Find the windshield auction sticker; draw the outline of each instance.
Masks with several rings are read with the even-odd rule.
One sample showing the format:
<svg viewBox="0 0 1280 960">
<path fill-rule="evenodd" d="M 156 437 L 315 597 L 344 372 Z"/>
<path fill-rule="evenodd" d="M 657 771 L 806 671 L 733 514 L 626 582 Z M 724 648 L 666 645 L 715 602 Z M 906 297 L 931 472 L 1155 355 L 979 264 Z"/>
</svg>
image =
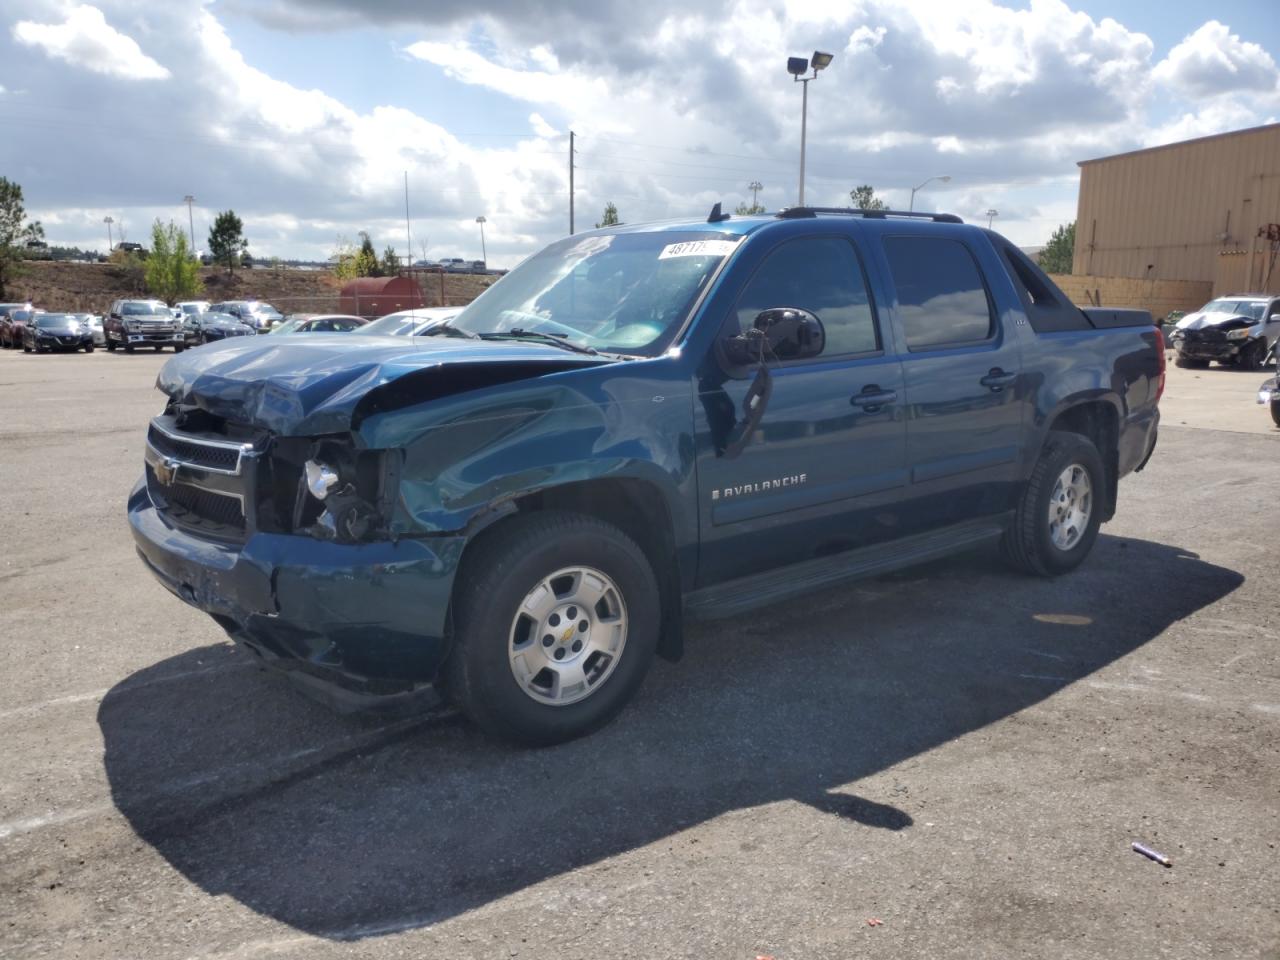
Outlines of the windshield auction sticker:
<svg viewBox="0 0 1280 960">
<path fill-rule="evenodd" d="M 726 256 L 733 252 L 737 245 L 737 240 L 699 240 L 676 243 L 667 245 L 660 252 L 658 259 L 666 259 L 680 257 L 705 256 L 721 257 Z"/>
</svg>

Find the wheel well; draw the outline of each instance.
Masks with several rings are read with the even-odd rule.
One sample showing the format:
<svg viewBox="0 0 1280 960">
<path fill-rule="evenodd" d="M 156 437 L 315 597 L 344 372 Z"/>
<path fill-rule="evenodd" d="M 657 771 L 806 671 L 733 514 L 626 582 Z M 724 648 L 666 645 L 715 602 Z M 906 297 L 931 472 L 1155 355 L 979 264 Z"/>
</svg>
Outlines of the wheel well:
<svg viewBox="0 0 1280 960">
<path fill-rule="evenodd" d="M 1050 424 L 1049 430 L 1073 432 L 1084 436 L 1091 440 L 1101 455 L 1107 472 L 1107 496 L 1103 519 L 1110 520 L 1114 516 L 1118 491 L 1118 415 L 1111 405 L 1101 400 L 1077 405 L 1061 412 Z"/>
<path fill-rule="evenodd" d="M 645 555 L 658 583 L 662 604 L 662 631 L 658 648 L 658 654 L 669 660 L 678 660 L 683 651 L 682 606 L 682 587 L 672 519 L 665 500 L 656 487 L 643 481 L 618 478 L 569 483 L 528 494 L 513 501 L 514 510 L 487 526 L 478 535 L 482 536 L 499 527 L 515 512 L 522 513 L 545 510 L 563 510 L 592 516 L 615 526 L 633 540 Z"/>
</svg>

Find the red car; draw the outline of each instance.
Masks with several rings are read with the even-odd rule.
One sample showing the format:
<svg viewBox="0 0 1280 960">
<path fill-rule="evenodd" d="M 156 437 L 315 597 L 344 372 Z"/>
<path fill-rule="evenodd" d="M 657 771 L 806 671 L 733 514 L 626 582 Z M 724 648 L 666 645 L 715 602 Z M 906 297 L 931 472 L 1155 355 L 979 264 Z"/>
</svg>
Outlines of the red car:
<svg viewBox="0 0 1280 960">
<path fill-rule="evenodd" d="M 33 310 L 31 303 L 0 303 L 0 347 L 7 349 L 18 349 L 22 347 L 23 341 L 23 329 Z"/>
</svg>

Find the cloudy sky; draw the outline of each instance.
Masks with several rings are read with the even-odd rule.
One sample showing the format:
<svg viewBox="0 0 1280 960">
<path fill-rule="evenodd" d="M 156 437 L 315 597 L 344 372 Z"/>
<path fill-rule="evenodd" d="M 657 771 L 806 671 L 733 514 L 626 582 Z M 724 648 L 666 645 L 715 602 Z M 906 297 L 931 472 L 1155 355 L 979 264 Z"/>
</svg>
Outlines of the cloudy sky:
<svg viewBox="0 0 1280 960">
<path fill-rule="evenodd" d="M 1019 244 L 1036 244 L 1075 213 L 1078 160 L 1280 120 L 1280 23 L 1275 0 L 1163 0 L 846 0 L 163 0 L 0 0 L 0 173 L 23 185 L 29 212 L 44 222 L 50 242 L 105 247 L 107 215 L 144 243 L 154 217 L 187 222 L 182 196 L 193 193 L 198 247 L 215 212 L 230 207 L 242 216 L 255 255 L 324 258 L 339 238 L 367 228 L 378 247 L 405 248 L 404 175 L 408 177 L 414 257 L 481 256 L 476 215 L 485 214 L 489 261 L 504 266 L 568 231 L 568 130 L 578 136 L 578 228 L 591 227 L 611 200 L 627 222 L 705 213 L 717 199 L 732 208 L 758 179 L 769 210 L 796 202 L 800 93 L 785 72 L 785 57 L 827 49 L 836 59 L 810 88 L 808 203 L 841 205 L 854 184 L 870 183 L 895 206 L 906 207 L 912 185 L 946 173 L 917 196 L 916 205 L 981 220 L 995 207 L 998 227 Z"/>
</svg>

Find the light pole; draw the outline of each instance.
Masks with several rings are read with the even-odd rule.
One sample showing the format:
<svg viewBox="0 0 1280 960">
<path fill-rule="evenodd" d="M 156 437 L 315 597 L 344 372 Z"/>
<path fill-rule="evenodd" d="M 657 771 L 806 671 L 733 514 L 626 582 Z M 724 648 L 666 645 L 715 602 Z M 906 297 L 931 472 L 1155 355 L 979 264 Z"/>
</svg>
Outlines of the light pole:
<svg viewBox="0 0 1280 960">
<path fill-rule="evenodd" d="M 195 197 L 189 194 L 184 196 L 183 201 L 188 206 L 191 247 L 191 256 L 195 258 L 196 254 L 194 236 L 194 232 L 192 206 L 195 201 Z"/>
<path fill-rule="evenodd" d="M 487 251 L 485 246 L 484 225 L 487 221 L 485 216 L 481 215 L 475 218 L 475 222 L 479 224 L 482 244 L 482 258 L 485 262 L 487 268 Z"/>
<path fill-rule="evenodd" d="M 988 217 L 988 229 L 991 229 L 993 220 L 998 214 L 998 210 L 993 208 L 987 210 L 986 213 Z"/>
<path fill-rule="evenodd" d="M 108 252 L 109 254 L 114 245 L 112 234 L 112 225 L 114 222 L 114 218 L 108 215 L 104 218 L 103 222 L 107 225 L 109 238 Z"/>
<path fill-rule="evenodd" d="M 752 208 L 754 212 L 758 207 L 758 192 L 763 188 L 763 184 L 759 180 L 754 180 L 747 186 L 753 193 Z"/>
<path fill-rule="evenodd" d="M 942 175 L 929 178 L 917 186 L 911 189 L 911 196 L 909 206 L 909 212 L 914 210 L 914 197 L 917 192 L 929 183 L 935 180 L 946 183 L 952 178 L 948 175 Z"/>
<path fill-rule="evenodd" d="M 798 206 L 804 206 L 805 167 L 807 128 L 807 87 L 810 80 L 815 79 L 819 71 L 826 68 L 834 58 L 832 54 L 814 51 L 811 60 L 801 57 L 788 57 L 787 70 L 793 77 L 793 82 L 799 82 L 803 85 L 802 102 L 802 118 L 798 202 Z M 807 77 L 803 76 L 809 69 L 812 65 L 812 76 Z"/>
</svg>

